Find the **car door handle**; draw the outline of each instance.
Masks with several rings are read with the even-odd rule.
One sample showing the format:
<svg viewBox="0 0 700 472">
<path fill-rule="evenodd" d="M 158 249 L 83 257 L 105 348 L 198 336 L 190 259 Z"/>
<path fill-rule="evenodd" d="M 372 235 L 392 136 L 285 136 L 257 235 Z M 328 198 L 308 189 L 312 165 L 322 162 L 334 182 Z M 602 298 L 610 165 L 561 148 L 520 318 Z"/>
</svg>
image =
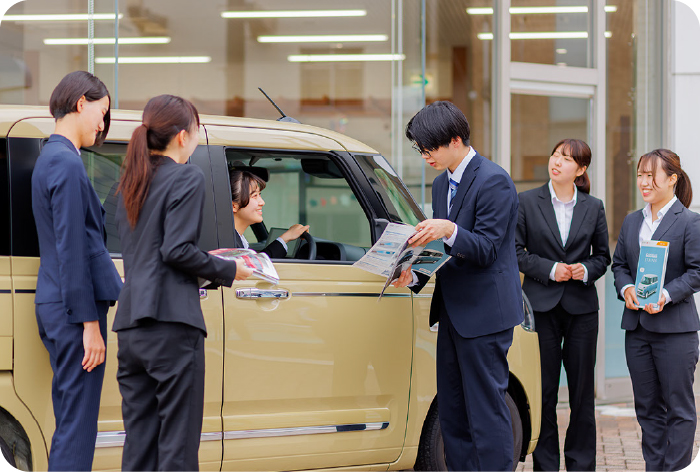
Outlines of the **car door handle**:
<svg viewBox="0 0 700 472">
<path fill-rule="evenodd" d="M 276 299 L 285 299 L 289 298 L 289 292 L 286 290 L 281 290 L 249 288 L 240 288 L 235 290 L 236 298 L 243 299 L 263 299 L 261 298 L 269 299 L 267 298 Z"/>
</svg>

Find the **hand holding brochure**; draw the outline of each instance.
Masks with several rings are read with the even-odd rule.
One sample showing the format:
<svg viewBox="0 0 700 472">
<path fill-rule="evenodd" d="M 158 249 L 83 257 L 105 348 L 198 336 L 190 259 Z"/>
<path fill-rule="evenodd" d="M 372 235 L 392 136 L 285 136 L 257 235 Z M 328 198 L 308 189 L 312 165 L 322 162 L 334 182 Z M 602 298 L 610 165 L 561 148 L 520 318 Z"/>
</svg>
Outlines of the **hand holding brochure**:
<svg viewBox="0 0 700 472">
<path fill-rule="evenodd" d="M 389 223 L 380 238 L 362 258 L 352 265 L 374 274 L 386 277 L 386 282 L 380 294 L 380 299 L 386 289 L 394 280 L 398 279 L 401 273 L 413 265 L 420 266 L 412 270 L 430 277 L 435 272 L 451 257 L 444 254 L 442 241 L 434 241 L 425 246 L 410 247 L 408 241 L 416 232 L 414 227 L 405 224 Z"/>
<path fill-rule="evenodd" d="M 669 247 L 669 243 L 664 241 L 651 241 L 643 241 L 640 248 L 640 253 L 635 284 L 635 292 L 641 308 L 648 304 L 658 304 L 663 288 Z"/>
<path fill-rule="evenodd" d="M 209 253 L 222 259 L 231 260 L 240 259 L 244 261 L 247 267 L 253 269 L 253 275 L 259 278 L 274 284 L 279 284 L 279 277 L 268 255 L 263 253 L 257 253 L 251 249 L 235 248 L 223 248 L 209 251 Z"/>
</svg>

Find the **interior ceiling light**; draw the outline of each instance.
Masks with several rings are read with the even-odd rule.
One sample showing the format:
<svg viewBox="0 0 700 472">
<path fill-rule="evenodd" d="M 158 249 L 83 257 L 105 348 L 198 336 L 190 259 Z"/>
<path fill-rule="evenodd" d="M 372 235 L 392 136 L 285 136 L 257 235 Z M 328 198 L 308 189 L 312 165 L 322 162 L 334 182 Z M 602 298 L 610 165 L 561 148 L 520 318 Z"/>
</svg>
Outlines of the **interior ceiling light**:
<svg viewBox="0 0 700 472">
<path fill-rule="evenodd" d="M 543 7 L 510 7 L 509 12 L 512 14 L 558 14 L 581 13 L 588 13 L 589 10 L 587 6 L 545 6 Z M 488 8 L 467 8 L 467 13 L 471 15 L 492 15 L 494 12 L 493 8 L 486 7 Z M 606 5 L 604 8 L 605 12 L 617 12 L 617 7 L 613 5 Z"/>
<path fill-rule="evenodd" d="M 288 62 L 354 62 L 377 61 L 402 61 L 406 58 L 404 54 L 309 54 L 305 55 L 288 55 Z"/>
<path fill-rule="evenodd" d="M 555 50 L 556 53 L 561 54 L 567 54 L 567 49 L 563 48 L 559 48 Z"/>
<path fill-rule="evenodd" d="M 134 57 L 125 57 L 121 56 L 117 59 L 119 64 L 185 64 L 208 63 L 213 59 L 209 56 L 164 56 Z M 112 57 L 95 57 L 95 63 L 100 64 L 114 64 L 116 58 Z"/>
<path fill-rule="evenodd" d="M 511 40 L 536 39 L 588 39 L 588 33 L 584 31 L 574 31 L 572 32 L 511 32 L 509 36 Z M 476 34 L 479 40 L 493 40 L 493 33 L 489 32 Z M 612 37 L 612 32 L 606 31 L 604 34 L 606 38 Z"/>
<path fill-rule="evenodd" d="M 257 41 L 261 43 L 300 43 L 323 42 L 380 42 L 388 40 L 388 36 L 383 34 L 372 34 L 362 35 L 359 34 L 355 35 L 317 35 L 295 36 L 258 36 Z"/>
<path fill-rule="evenodd" d="M 357 17 L 366 16 L 366 10 L 294 10 L 290 11 L 225 11 L 221 13 L 221 17 L 229 19 L 234 18 L 241 18 L 245 19 L 256 18 L 308 18 L 331 17 Z"/>
<path fill-rule="evenodd" d="M 118 40 L 119 45 L 142 44 L 167 44 L 171 42 L 171 37 L 119 37 Z M 49 45 L 85 45 L 89 44 L 88 38 L 48 38 L 43 40 L 44 44 Z M 94 38 L 93 43 L 97 45 L 113 45 L 115 42 L 115 38 Z"/>
<path fill-rule="evenodd" d="M 2 17 L 2 21 L 24 22 L 33 21 L 42 21 L 47 22 L 54 21 L 88 21 L 90 15 L 86 14 L 23 14 L 19 15 L 6 15 Z M 95 21 L 109 20 L 114 21 L 115 17 L 114 13 L 97 14 L 97 13 L 92 16 Z M 119 13 L 118 18 L 123 19 L 123 14 Z"/>
</svg>

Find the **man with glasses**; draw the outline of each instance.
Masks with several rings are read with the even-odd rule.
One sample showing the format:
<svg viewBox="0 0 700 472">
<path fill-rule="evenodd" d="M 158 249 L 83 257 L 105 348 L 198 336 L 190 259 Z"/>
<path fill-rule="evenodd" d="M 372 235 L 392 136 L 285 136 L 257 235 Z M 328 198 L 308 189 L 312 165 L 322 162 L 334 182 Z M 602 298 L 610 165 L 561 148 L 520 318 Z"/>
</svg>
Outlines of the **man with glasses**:
<svg viewBox="0 0 700 472">
<path fill-rule="evenodd" d="M 513 338 L 513 328 L 523 320 L 523 305 L 515 246 L 515 230 L 518 212 L 518 197 L 512 180 L 502 168 L 481 156 L 469 145 L 470 129 L 466 117 L 453 103 L 438 101 L 422 109 L 407 123 L 406 136 L 428 164 L 439 171 L 447 170 L 435 179 L 432 189 L 433 218 L 420 222 L 410 243 L 417 247 L 442 238 L 446 250 L 452 257 L 437 273 L 430 315 L 431 326 L 439 320 L 437 351 L 438 408 L 448 470 L 512 470 L 514 453 L 510 414 L 505 399 L 510 374 L 506 357 Z M 394 285 L 408 286 L 417 293 L 427 281 L 406 270 Z"/>
</svg>

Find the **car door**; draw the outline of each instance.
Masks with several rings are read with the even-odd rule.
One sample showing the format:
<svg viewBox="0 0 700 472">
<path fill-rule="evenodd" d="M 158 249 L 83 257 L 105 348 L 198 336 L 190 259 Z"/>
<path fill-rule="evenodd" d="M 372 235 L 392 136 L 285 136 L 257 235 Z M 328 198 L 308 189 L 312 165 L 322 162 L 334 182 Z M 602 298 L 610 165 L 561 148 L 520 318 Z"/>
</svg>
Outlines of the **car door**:
<svg viewBox="0 0 700 472">
<path fill-rule="evenodd" d="M 13 220 L 13 240 L 22 241 L 13 248 L 13 276 L 17 288 L 15 292 L 15 387 L 18 395 L 34 414 L 49 442 L 54 429 L 53 412 L 50 399 L 52 374 L 47 353 L 39 337 L 34 314 L 34 298 L 39 261 L 39 254 L 31 208 L 31 173 L 44 137 L 53 130 L 54 119 L 33 118 L 23 121 L 10 132 L 10 154 L 13 184 L 12 189 L 13 215 L 23 215 Z M 222 451 L 221 415 L 223 366 L 223 309 L 221 292 L 217 290 L 202 291 L 201 304 L 209 334 L 205 342 L 205 355 L 206 363 L 204 416 L 200 454 L 201 469 L 206 470 L 220 470 Z M 120 274 L 124 276 L 120 245 L 114 220 L 117 200 L 116 189 L 129 138 L 139 122 L 112 118 L 108 142 L 101 146 L 81 149 L 81 156 L 90 180 L 105 208 L 106 214 L 107 247 Z M 125 437 L 121 411 L 121 396 L 116 378 L 117 366 L 117 335 L 110 330 L 117 310 L 113 306 L 108 314 L 107 356 L 98 423 L 98 432 L 93 469 L 120 469 L 122 449 Z M 191 158 L 191 165 L 198 165 L 205 173 L 208 185 L 204 216 L 204 226 L 199 247 L 211 250 L 218 245 L 215 222 L 209 156 L 204 133 L 202 133 L 199 146 Z"/>
<path fill-rule="evenodd" d="M 227 165 L 241 162 L 267 168 L 272 175 L 262 195 L 267 202 L 263 213 L 267 227 L 286 228 L 295 223 L 309 224 L 321 259 L 313 261 L 290 258 L 273 260 L 281 280 L 277 286 L 252 278 L 224 290 L 225 334 L 223 427 L 224 431 L 224 468 L 250 470 L 291 470 L 393 462 L 400 456 L 405 435 L 412 355 L 412 330 L 411 297 L 407 289 L 395 290 L 379 302 L 378 297 L 385 280 L 351 266 L 359 258 L 372 243 L 371 221 L 374 216 L 347 165 L 327 151 L 340 146 L 329 139 L 301 133 L 275 131 L 276 141 L 295 151 L 210 146 L 215 179 L 220 241 L 226 245 L 234 244 Z M 258 138 L 248 130 L 207 126 L 210 143 L 265 142 L 266 130 L 261 130 Z M 258 249 L 265 245 L 252 231 L 244 236 Z"/>
</svg>

